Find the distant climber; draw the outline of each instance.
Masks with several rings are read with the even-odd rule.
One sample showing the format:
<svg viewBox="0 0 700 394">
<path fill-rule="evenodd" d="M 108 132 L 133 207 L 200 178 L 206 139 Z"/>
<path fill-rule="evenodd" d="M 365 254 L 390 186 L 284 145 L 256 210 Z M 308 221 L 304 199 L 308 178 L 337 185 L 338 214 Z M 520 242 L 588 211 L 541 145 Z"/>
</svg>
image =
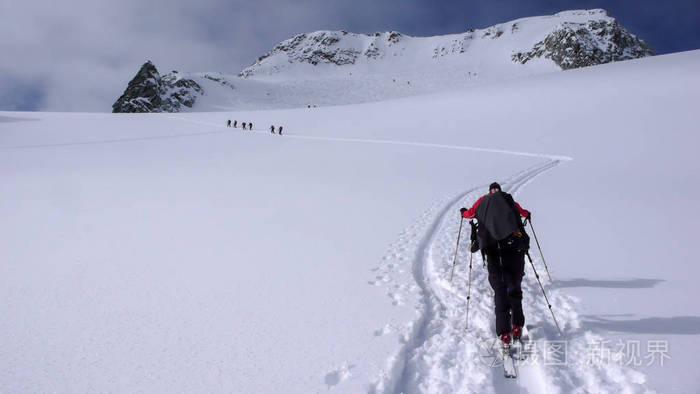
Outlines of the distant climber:
<svg viewBox="0 0 700 394">
<path fill-rule="evenodd" d="M 227 127 L 231 127 L 231 121 L 230 118 L 227 122 Z"/>
<path fill-rule="evenodd" d="M 275 127 L 273 124 L 270 129 L 272 134 L 275 134 Z"/>
<path fill-rule="evenodd" d="M 233 125 L 234 128 L 237 128 L 237 122 L 238 124 L 237 120 L 234 120 Z"/>
<path fill-rule="evenodd" d="M 242 125 L 243 130 L 247 129 L 246 128 L 246 122 L 243 122 Z"/>
<path fill-rule="evenodd" d="M 279 131 L 279 135 L 282 135 L 283 126 L 279 126 L 278 131 Z"/>
<path fill-rule="evenodd" d="M 248 123 L 249 127 L 249 130 L 252 130 L 253 124 L 254 123 L 250 122 Z"/>
</svg>

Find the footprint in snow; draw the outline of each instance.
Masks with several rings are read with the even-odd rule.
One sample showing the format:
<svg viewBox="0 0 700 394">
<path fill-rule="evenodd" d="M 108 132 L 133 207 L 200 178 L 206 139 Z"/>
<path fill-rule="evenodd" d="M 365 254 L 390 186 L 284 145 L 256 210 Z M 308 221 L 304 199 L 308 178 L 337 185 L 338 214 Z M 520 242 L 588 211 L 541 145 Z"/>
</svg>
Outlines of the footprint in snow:
<svg viewBox="0 0 700 394">
<path fill-rule="evenodd" d="M 404 300 L 402 296 L 399 294 L 390 292 L 388 295 L 392 300 L 392 304 L 395 306 L 401 306 L 404 304 Z"/>
<path fill-rule="evenodd" d="M 389 276 L 385 275 L 379 275 L 381 276 L 376 276 L 376 278 L 377 280 L 385 283 L 390 281 L 392 279 Z"/>
<path fill-rule="evenodd" d="M 374 331 L 374 336 L 377 337 L 392 333 L 394 331 L 394 327 L 390 324 L 386 324 L 385 326 L 381 328 Z"/>
<path fill-rule="evenodd" d="M 326 374 L 324 381 L 328 388 L 335 386 L 352 376 L 351 371 L 354 367 L 354 365 L 349 365 L 347 362 L 338 368 Z"/>
</svg>

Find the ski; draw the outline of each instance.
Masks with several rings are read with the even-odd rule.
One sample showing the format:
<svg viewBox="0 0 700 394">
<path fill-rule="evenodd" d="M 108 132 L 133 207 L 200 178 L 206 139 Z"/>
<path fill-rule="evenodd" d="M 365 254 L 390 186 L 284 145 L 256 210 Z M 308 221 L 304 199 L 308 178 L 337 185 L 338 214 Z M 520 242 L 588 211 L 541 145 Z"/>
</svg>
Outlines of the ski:
<svg viewBox="0 0 700 394">
<path fill-rule="evenodd" d="M 524 327 L 520 338 L 518 339 L 514 339 L 513 341 L 511 354 L 513 354 L 515 359 L 519 361 L 526 360 L 528 356 L 532 351 L 532 344 L 530 340 L 529 332 L 526 325 L 526 327 Z"/>
<path fill-rule="evenodd" d="M 510 344 L 503 344 L 501 345 L 502 349 L 504 374 L 504 378 L 517 378 L 517 371 L 515 365 L 515 361 L 511 352 L 512 348 Z"/>
<path fill-rule="evenodd" d="M 514 339 L 512 345 L 511 345 L 513 358 L 519 361 L 525 360 L 526 359 L 526 355 L 524 351 L 525 349 L 525 344 L 524 344 L 522 339 L 518 340 Z"/>
</svg>

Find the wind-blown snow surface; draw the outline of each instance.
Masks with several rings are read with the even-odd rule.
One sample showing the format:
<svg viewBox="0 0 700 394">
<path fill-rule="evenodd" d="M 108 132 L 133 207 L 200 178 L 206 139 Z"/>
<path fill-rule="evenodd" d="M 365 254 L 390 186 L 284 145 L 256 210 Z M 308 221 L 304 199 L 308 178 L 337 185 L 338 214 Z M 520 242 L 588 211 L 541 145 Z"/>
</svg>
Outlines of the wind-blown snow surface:
<svg viewBox="0 0 700 394">
<path fill-rule="evenodd" d="M 697 112 L 700 50 L 477 86 L 470 90 L 350 106 L 227 113 L 116 115 L 2 112 L 0 118 L 1 215 L 0 244 L 0 391 L 5 392 L 438 392 L 695 392 L 700 386 L 693 367 L 700 349 L 700 310 L 696 298 L 697 259 L 692 251 L 699 215 Z M 530 210 L 555 281 L 544 283 L 569 345 L 569 364 L 521 366 L 519 379 L 507 381 L 479 357 L 479 344 L 493 336 L 491 295 L 479 257 L 474 260 L 469 332 L 464 331 L 467 254 L 461 248 L 453 283 L 449 277 L 459 221 L 458 207 L 471 204 L 492 180 L 499 180 Z M 670 359 L 641 367 L 587 364 L 585 346 L 602 341 L 640 341 L 643 347 L 654 339 L 668 341 Z M 524 299 L 526 315 L 536 340 L 554 340 L 558 337 L 532 272 L 527 268 Z M 222 127 L 228 118 L 255 123 L 253 133 Z M 287 136 L 269 135 L 269 124 L 284 125 Z"/>
</svg>

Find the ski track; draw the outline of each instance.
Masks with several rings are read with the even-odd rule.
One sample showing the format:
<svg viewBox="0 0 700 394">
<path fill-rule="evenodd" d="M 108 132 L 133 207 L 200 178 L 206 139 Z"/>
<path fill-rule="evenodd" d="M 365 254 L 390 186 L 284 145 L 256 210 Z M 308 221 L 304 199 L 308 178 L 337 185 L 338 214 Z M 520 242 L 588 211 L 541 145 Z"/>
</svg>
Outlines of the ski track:
<svg viewBox="0 0 700 394">
<path fill-rule="evenodd" d="M 481 265 L 479 258 L 473 260 L 472 287 L 472 304 L 470 308 L 470 331 L 465 335 L 466 283 L 461 283 L 460 278 L 466 278 L 466 270 L 455 268 L 455 279 L 452 284 L 447 280 L 452 266 L 451 261 L 459 220 L 453 220 L 459 207 L 476 200 L 484 186 L 471 189 L 444 203 L 418 245 L 412 267 L 413 278 L 420 288 L 421 298 L 421 312 L 401 354 L 388 377 L 389 381 L 381 382 L 375 386 L 373 390 L 390 393 L 443 392 L 512 392 L 508 386 L 524 381 L 533 382 L 542 382 L 536 371 L 533 375 L 524 369 L 520 371 L 520 380 L 504 381 L 501 367 L 493 368 L 481 364 L 477 347 L 467 345 L 491 339 L 491 322 L 490 289 Z M 559 160 L 547 160 L 546 162 L 520 173 L 503 183 L 504 189 L 515 192 L 539 174 L 557 165 Z M 465 241 L 458 256 L 460 262 L 468 262 L 468 256 L 463 253 L 469 234 L 465 223 L 462 236 Z M 545 392 L 541 383 L 535 392 Z"/>
<path fill-rule="evenodd" d="M 170 134 L 153 136 L 109 139 L 42 144 L 18 145 L 1 146 L 0 150 L 15 150 L 56 147 L 78 146 L 83 145 L 106 144 L 171 139 L 206 136 L 240 131 L 248 135 L 261 136 L 271 134 L 264 130 L 256 129 L 245 132 L 237 128 L 230 128 L 224 125 L 178 117 L 174 117 L 171 119 L 216 128 L 221 130 L 206 131 L 191 133 Z M 514 155 L 566 161 L 573 160 L 567 156 L 557 156 L 546 154 L 524 152 L 468 146 L 438 144 L 418 142 L 387 140 L 367 139 L 339 138 L 285 134 L 284 137 L 288 139 L 298 139 L 336 142 L 384 144 L 435 148 L 473 151 Z"/>
<path fill-rule="evenodd" d="M 526 274 L 523 280 L 523 307 L 531 339 L 538 342 L 537 352 L 526 362 L 517 364 L 518 379 L 505 379 L 501 365 L 491 367 L 480 356 L 480 345 L 493 343 L 495 336 L 492 292 L 480 254 L 473 254 L 472 283 L 468 330 L 465 330 L 467 282 L 469 255 L 466 251 L 470 234 L 468 223 L 464 222 L 453 283 L 449 281 L 459 224 L 458 207 L 472 205 L 486 189 L 484 185 L 466 191 L 454 198 L 435 203 L 406 233 L 421 236 L 420 241 L 407 240 L 405 234 L 398 240 L 399 251 L 414 251 L 411 274 L 417 286 L 417 319 L 404 332 L 403 348 L 389 362 L 387 370 L 381 372 L 369 392 L 394 393 L 580 393 L 649 392 L 644 388 L 645 376 L 635 370 L 615 364 L 596 365 L 586 362 L 588 344 L 603 340 L 602 336 L 581 329 L 581 322 L 576 310 L 577 300 L 556 289 L 549 288 L 547 277 L 535 246 L 530 252 L 564 335 L 559 335 L 529 262 L 526 259 Z M 502 183 L 503 189 L 515 195 L 538 176 L 570 158 L 550 156 L 546 161 L 518 173 Z M 563 365 L 545 365 L 540 347 L 543 341 L 567 341 L 567 362 Z M 376 269 L 387 284 L 401 281 L 394 274 L 404 257 L 392 246 L 389 254 L 398 257 L 398 262 L 389 260 Z M 408 298 L 411 294 L 398 294 L 402 298 Z M 550 268 L 556 276 L 556 265 Z M 390 297 L 398 297 L 393 290 Z"/>
<path fill-rule="evenodd" d="M 410 146 L 458 150 L 473 151 L 504 154 L 540 158 L 555 161 L 570 161 L 574 159 L 568 156 L 506 150 L 490 148 L 456 145 L 437 144 L 433 143 L 404 141 L 371 139 L 351 138 L 325 137 L 290 134 L 285 134 L 284 137 L 288 139 L 298 139 L 322 141 L 335 142 L 358 143 L 384 144 Z M 227 128 L 226 126 L 183 118 L 176 119 L 196 124 L 220 128 Z M 252 135 L 268 135 L 267 131 L 262 133 L 249 133 Z M 213 134 L 217 132 L 209 132 L 205 134 Z"/>
</svg>

